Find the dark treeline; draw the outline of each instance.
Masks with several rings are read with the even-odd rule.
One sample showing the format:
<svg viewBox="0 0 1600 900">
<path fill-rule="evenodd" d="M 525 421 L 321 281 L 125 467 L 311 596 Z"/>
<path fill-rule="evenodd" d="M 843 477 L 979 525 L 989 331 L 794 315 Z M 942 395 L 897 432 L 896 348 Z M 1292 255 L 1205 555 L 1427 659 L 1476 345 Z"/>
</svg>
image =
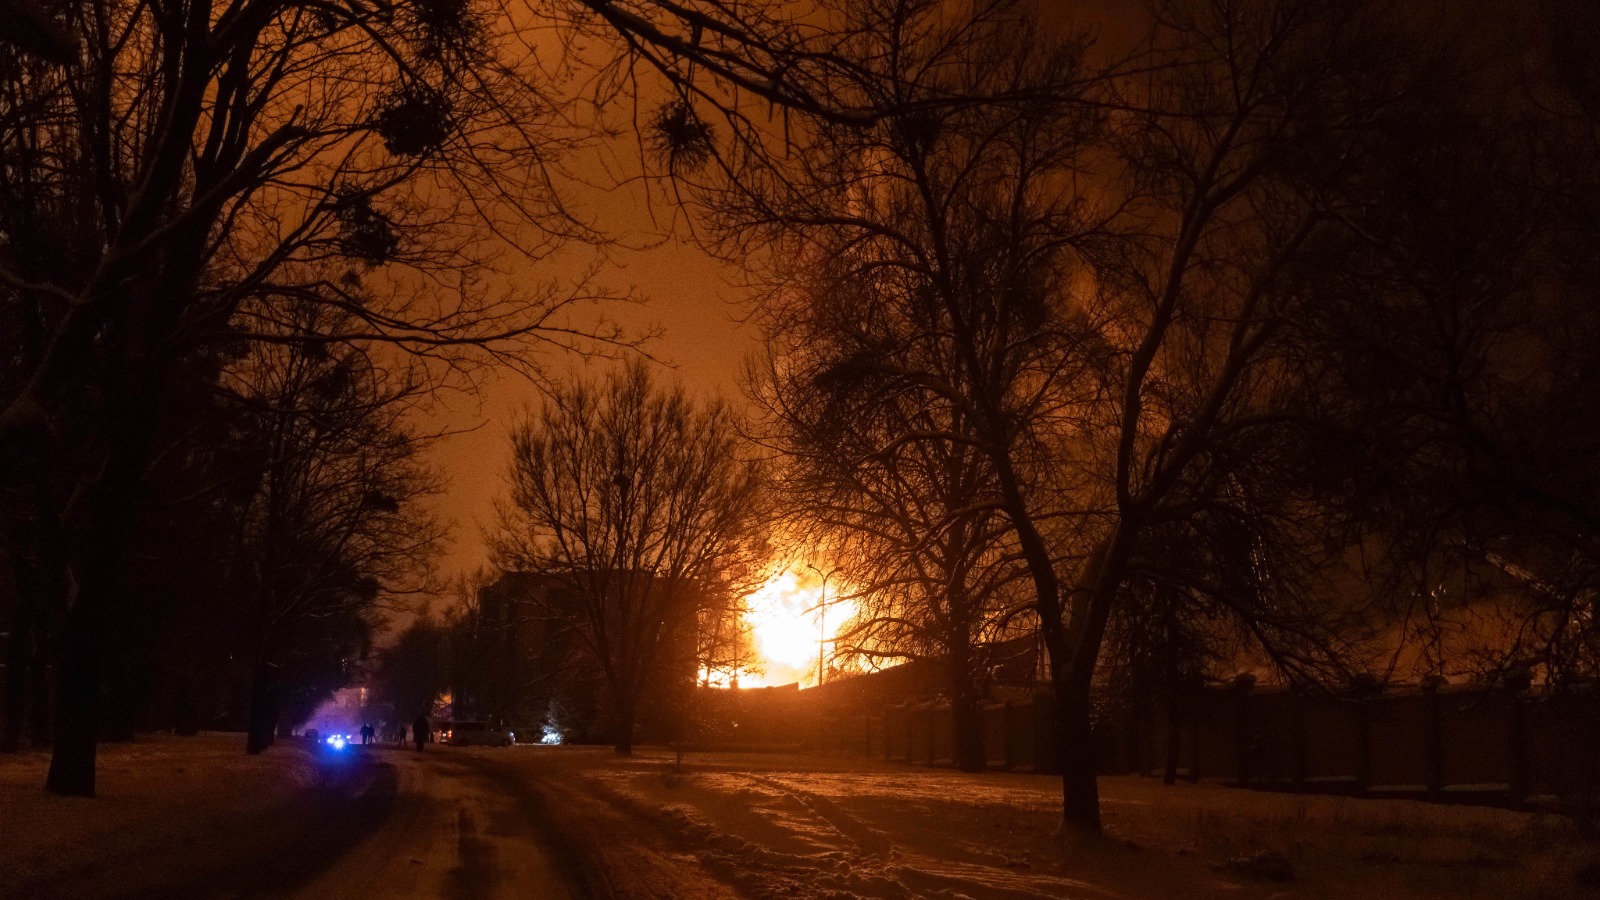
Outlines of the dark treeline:
<svg viewBox="0 0 1600 900">
<path fill-rule="evenodd" d="M 497 37 L 508 24 L 494 10 L 456 2 L 341 3 L 80 0 L 40 11 L 57 40 L 43 50 L 10 19 L 0 37 L 0 480 L 6 507 L 6 735 L 51 740 L 50 791 L 93 796 L 96 741 L 142 723 L 248 722 L 253 751 L 345 677 L 370 637 L 376 603 L 414 588 L 436 530 L 412 502 L 433 488 L 402 416 L 414 398 L 492 361 L 535 376 L 534 352 L 542 346 L 588 351 L 616 345 L 621 335 L 602 321 L 568 319 L 567 310 L 590 296 L 582 284 L 549 287 L 523 277 L 510 289 L 493 281 L 565 240 L 593 234 L 562 209 L 551 188 L 574 116 L 555 114 Z"/>
<path fill-rule="evenodd" d="M 725 401 L 694 399 L 681 386 L 663 384 L 638 362 L 604 379 L 562 385 L 513 426 L 509 489 L 490 539 L 499 568 L 463 584 L 461 602 L 439 620 L 416 622 L 381 659 L 375 684 L 381 702 L 431 705 L 431 697 L 411 688 L 407 669 L 433 670 L 432 688 L 439 697 L 449 693 L 452 716 L 559 734 L 564 742 L 609 742 L 621 754 L 631 753 L 637 737 L 681 742 L 695 727 L 695 684 L 736 679 L 737 672 L 759 671 L 741 601 L 768 573 L 764 468 L 739 434 L 740 418 Z"/>
<path fill-rule="evenodd" d="M 122 600 L 108 624 L 99 737 L 124 740 L 138 730 L 169 729 L 189 735 L 201 728 L 249 731 L 248 749 L 258 752 L 353 678 L 380 621 L 380 589 L 392 594 L 421 587 L 439 529 L 417 502 L 435 489 L 435 478 L 416 461 L 427 440 L 401 422 L 415 388 L 397 383 L 365 357 L 349 349 L 304 351 L 302 345 L 266 345 L 207 356 L 176 373 L 154 440 L 156 451 L 133 504 L 131 534 L 119 575 Z M 9 634 L 3 732 L 6 749 L 50 742 L 51 711 L 45 703 L 53 672 L 49 648 L 61 628 L 57 602 L 48 589 L 49 563 L 63 553 L 61 532 L 47 525 L 50 508 L 18 490 L 7 492 L 7 555 Z"/>
<path fill-rule="evenodd" d="M 738 678 L 763 672 L 742 597 L 765 570 L 757 556 L 765 523 L 741 487 L 730 506 L 742 520 L 731 543 L 672 513 L 665 514 L 679 531 L 695 530 L 724 544 L 724 551 L 696 563 L 699 573 L 684 590 L 654 578 L 616 579 L 605 602 L 596 601 L 585 580 L 615 578 L 616 568 L 605 562 L 539 560 L 531 556 L 539 541 L 524 512 L 507 510 L 523 523 L 498 537 L 505 565 L 462 582 L 457 602 L 436 618 L 428 616 L 407 626 L 393 643 L 378 651 L 366 677 L 372 705 L 402 718 L 430 708 L 457 720 L 480 721 L 516 732 L 519 741 L 548 739 L 577 744 L 608 744 L 627 753 L 635 740 L 689 743 L 701 737 L 712 712 L 694 688 L 738 686 Z M 613 683 L 604 655 L 631 664 L 633 683 Z M 632 648 L 648 642 L 649 654 L 634 654 Z M 629 706 L 625 692 L 630 686 L 636 692 Z"/>
</svg>

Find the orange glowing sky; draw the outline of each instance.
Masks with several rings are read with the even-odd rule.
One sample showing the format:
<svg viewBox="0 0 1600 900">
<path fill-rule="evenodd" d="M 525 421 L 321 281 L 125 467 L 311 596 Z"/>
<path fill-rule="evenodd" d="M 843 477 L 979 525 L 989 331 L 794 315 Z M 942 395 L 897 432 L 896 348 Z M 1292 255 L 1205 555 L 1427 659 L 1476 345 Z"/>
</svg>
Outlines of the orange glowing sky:
<svg viewBox="0 0 1600 900">
<path fill-rule="evenodd" d="M 568 205 L 614 238 L 636 249 L 610 248 L 601 267 L 600 284 L 613 289 L 633 289 L 647 304 L 609 306 L 604 314 L 640 332 L 655 327 L 662 333 L 645 349 L 692 392 L 741 401 L 738 379 L 745 359 L 756 348 L 757 329 L 741 322 L 752 296 L 740 271 L 711 257 L 692 243 L 691 230 L 660 198 L 653 203 L 642 187 L 626 179 L 638 169 L 638 139 L 626 133 L 567 162 L 574 176 L 564 192 Z M 424 425 L 459 432 L 437 442 L 430 461 L 448 477 L 447 490 L 434 503 L 439 516 L 453 524 L 453 538 L 438 566 L 442 580 L 470 573 L 490 563 L 481 532 L 493 524 L 495 500 L 503 494 L 509 459 L 509 431 L 517 414 L 538 400 L 534 387 L 516 375 L 484 374 L 476 393 L 443 395 Z M 780 575 L 751 597 L 752 621 L 768 662 L 765 676 L 741 678 L 741 684 L 815 683 L 818 634 L 815 614 L 803 612 L 816 605 L 820 581 L 805 573 Z M 570 248 L 551 260 L 527 265 L 515 276 L 535 281 L 575 277 L 597 259 L 584 248 Z M 1126 40 L 1126 8 L 1111 0 L 1084 0 L 1074 9 L 1099 13 L 1102 39 Z M 545 371 L 599 376 L 610 363 L 552 354 L 543 361 Z M 827 609 L 829 635 L 851 614 L 843 604 Z M 1046 4 L 1047 22 L 1060 15 L 1059 8 Z M 640 107 L 653 108 L 648 97 Z"/>
<path fill-rule="evenodd" d="M 653 250 L 611 253 L 618 263 L 603 276 L 613 287 L 633 287 L 649 301 L 643 306 L 620 305 L 607 308 L 607 315 L 639 331 L 656 325 L 662 334 L 646 350 L 663 364 L 663 374 L 680 379 L 691 392 L 740 400 L 737 378 L 745 357 L 755 346 L 754 328 L 736 321 L 745 292 L 729 284 L 723 267 L 696 248 L 674 241 Z M 454 523 L 452 541 L 440 563 L 441 575 L 466 574 L 490 562 L 480 531 L 494 522 L 494 502 L 505 493 L 505 478 L 510 462 L 509 429 L 522 411 L 538 401 L 537 390 L 517 374 L 489 375 L 476 395 L 456 393 L 443 397 L 431 424 L 463 432 L 442 438 L 431 452 L 431 462 L 446 473 L 449 485 L 434 506 L 440 515 Z M 588 361 L 552 354 L 546 360 L 546 370 L 596 378 L 612 364 L 604 360 Z"/>
<path fill-rule="evenodd" d="M 511 283 L 574 282 L 594 270 L 596 288 L 636 296 L 643 304 L 615 303 L 584 311 L 624 325 L 633 334 L 660 332 L 643 349 L 668 378 L 678 378 L 690 392 L 740 402 L 738 376 L 745 358 L 756 346 L 756 329 L 739 321 L 747 314 L 751 292 L 740 287 L 742 272 L 716 260 L 695 245 L 691 227 L 662 191 L 653 195 L 636 179 L 641 169 L 639 140 L 625 125 L 654 108 L 666 94 L 651 95 L 651 82 L 644 80 L 638 105 L 605 109 L 620 134 L 596 141 L 559 162 L 567 175 L 556 184 L 565 208 L 615 242 L 602 251 L 581 244 L 569 245 L 543 260 L 509 263 Z M 510 457 L 509 429 L 521 412 L 539 401 L 536 389 L 518 374 L 482 373 L 475 394 L 446 393 L 428 418 L 428 426 L 460 432 L 438 442 L 431 460 L 448 477 L 448 487 L 434 507 L 442 517 L 454 523 L 453 540 L 440 564 L 441 576 L 467 574 L 489 563 L 481 531 L 494 521 L 494 501 L 503 494 Z M 538 363 L 548 374 L 599 377 L 614 363 L 551 350 Z M 530 60 L 556 60 L 564 54 L 560 32 L 547 30 L 522 33 L 533 51 Z M 544 64 L 552 84 L 573 84 L 568 76 Z M 584 90 L 575 84 L 569 92 L 581 98 Z"/>
<path fill-rule="evenodd" d="M 610 249 L 601 268 L 601 283 L 613 289 L 632 288 L 649 303 L 642 306 L 612 306 L 605 314 L 639 331 L 658 327 L 662 334 L 646 349 L 692 392 L 741 401 L 737 376 L 758 338 L 755 328 L 740 322 L 752 297 L 740 272 L 710 257 L 688 239 L 691 229 L 675 217 L 671 205 L 659 199 L 653 206 L 637 182 L 606 190 L 602 185 L 623 182 L 638 169 L 638 141 L 625 131 L 618 139 L 597 145 L 569 164 L 575 177 L 566 190 L 566 202 L 613 237 L 638 249 Z M 489 563 L 480 531 L 493 523 L 495 501 L 503 492 L 509 457 L 509 430 L 516 414 L 537 400 L 533 387 L 516 376 L 488 374 L 475 395 L 452 394 L 441 399 L 427 425 L 463 431 L 439 442 L 431 454 L 433 463 L 448 477 L 448 489 L 436 502 L 437 513 L 454 523 L 454 540 L 438 566 L 443 577 L 469 573 Z M 767 669 L 762 676 L 740 674 L 741 685 L 815 684 L 819 630 L 815 612 L 821 581 L 803 567 L 777 575 L 750 598 L 750 620 Z M 1131 48 L 1145 28 L 1141 5 L 1123 0 L 1038 0 L 1035 6 L 1045 27 L 1091 23 L 1098 41 L 1090 60 L 1099 65 Z M 539 281 L 575 277 L 596 259 L 581 249 L 529 267 L 517 276 Z M 608 364 L 553 355 L 543 361 L 548 372 L 599 375 Z M 831 637 L 854 611 L 845 603 L 828 607 L 827 630 Z M 792 559 L 806 548 L 785 548 Z M 1510 11 L 1515 5 L 1503 0 L 1497 6 Z M 675 230 L 684 238 L 661 239 Z M 654 108 L 648 97 L 640 107 Z"/>
<path fill-rule="evenodd" d="M 736 402 L 740 399 L 738 379 L 745 357 L 756 348 L 757 329 L 741 322 L 752 296 L 741 271 L 709 256 L 692 242 L 692 229 L 664 196 L 652 198 L 631 176 L 639 170 L 639 140 L 624 128 L 616 138 L 594 145 L 566 163 L 573 177 L 562 190 L 568 206 L 618 241 L 640 249 L 610 248 L 601 267 L 600 282 L 614 289 L 632 288 L 649 302 L 642 306 L 612 305 L 605 314 L 636 329 L 659 328 L 662 334 L 646 350 L 694 393 L 717 393 Z M 487 377 L 476 396 L 455 394 L 443 397 L 430 423 L 435 427 L 472 431 L 441 440 L 431 458 L 448 476 L 450 486 L 435 506 L 441 516 L 455 523 L 454 539 L 440 565 L 442 575 L 466 574 L 489 562 L 479 530 L 493 521 L 493 501 L 501 494 L 509 457 L 508 431 L 514 415 L 537 399 L 533 388 L 517 376 Z M 1095 21 L 1100 46 L 1120 50 L 1139 32 L 1126 0 L 1077 0 L 1072 4 L 1042 3 L 1038 8 L 1047 28 L 1069 21 Z M 574 278 L 598 258 L 582 248 L 570 248 L 553 259 L 527 266 L 517 275 L 533 280 Z M 597 374 L 608 364 L 550 355 L 544 362 L 547 371 Z M 611 110 L 619 126 L 632 119 L 632 109 Z M 540 56 L 559 57 L 559 47 L 538 48 Z M 639 107 L 647 112 L 658 99 L 646 96 Z M 532 40 L 555 40 L 554 32 Z M 672 231 L 680 237 L 661 239 Z"/>
</svg>

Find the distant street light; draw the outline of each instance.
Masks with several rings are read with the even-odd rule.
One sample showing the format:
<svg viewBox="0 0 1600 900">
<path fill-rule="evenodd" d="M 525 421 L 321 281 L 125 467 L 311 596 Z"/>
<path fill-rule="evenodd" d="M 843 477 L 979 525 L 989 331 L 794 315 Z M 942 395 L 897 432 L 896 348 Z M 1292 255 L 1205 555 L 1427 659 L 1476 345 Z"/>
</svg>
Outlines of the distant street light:
<svg viewBox="0 0 1600 900">
<path fill-rule="evenodd" d="M 829 579 L 841 569 L 836 565 L 825 573 L 814 565 L 808 564 L 807 568 L 817 573 L 822 579 L 820 598 L 818 605 L 819 615 L 819 634 L 818 677 L 817 686 L 822 687 L 824 680 L 824 662 L 826 642 L 826 634 L 825 619 L 827 600 L 827 587 Z"/>
</svg>

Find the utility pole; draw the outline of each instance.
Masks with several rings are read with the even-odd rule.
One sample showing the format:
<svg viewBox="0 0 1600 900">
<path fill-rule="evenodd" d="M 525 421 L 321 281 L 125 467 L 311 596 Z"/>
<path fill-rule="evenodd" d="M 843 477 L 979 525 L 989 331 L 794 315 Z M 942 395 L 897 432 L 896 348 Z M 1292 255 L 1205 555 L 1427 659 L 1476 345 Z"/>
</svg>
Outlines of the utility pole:
<svg viewBox="0 0 1600 900">
<path fill-rule="evenodd" d="M 808 564 L 807 568 L 816 573 L 822 578 L 821 593 L 818 606 L 819 614 L 819 637 L 818 674 L 817 686 L 822 687 L 824 680 L 824 664 L 826 640 L 825 620 L 827 600 L 827 587 L 829 579 L 841 569 L 836 565 L 825 573 L 814 565 Z"/>
</svg>

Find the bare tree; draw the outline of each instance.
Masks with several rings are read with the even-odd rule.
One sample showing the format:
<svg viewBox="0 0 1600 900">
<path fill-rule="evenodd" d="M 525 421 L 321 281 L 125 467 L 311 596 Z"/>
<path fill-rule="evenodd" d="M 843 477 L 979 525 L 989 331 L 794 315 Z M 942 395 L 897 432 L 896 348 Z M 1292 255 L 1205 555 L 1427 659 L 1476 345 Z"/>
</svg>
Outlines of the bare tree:
<svg viewBox="0 0 1600 900">
<path fill-rule="evenodd" d="M 1107 352 L 1098 366 L 1103 389 L 1082 417 L 1094 437 L 1062 462 L 1091 476 L 1094 513 L 1083 520 L 1084 553 L 1061 582 L 1035 564 L 1044 632 L 1065 732 L 1063 813 L 1070 824 L 1099 827 L 1089 728 L 1091 690 L 1109 621 L 1135 578 L 1152 577 L 1206 597 L 1291 673 L 1337 668 L 1341 641 L 1297 579 L 1319 548 L 1305 518 L 1309 506 L 1281 465 L 1294 443 L 1279 428 L 1289 413 L 1295 374 L 1282 355 L 1282 326 L 1304 314 L 1312 289 L 1355 273 L 1341 265 L 1352 237 L 1348 216 L 1376 199 L 1364 189 L 1363 174 L 1384 163 L 1386 122 L 1422 83 L 1360 4 L 1208 1 L 1162 5 L 1147 56 L 1153 67 L 1143 76 L 1118 79 L 1111 103 L 1137 110 L 1112 118 L 1112 141 L 1124 163 L 1111 171 L 1124 202 L 1125 243 L 1099 263 L 1094 290 L 1080 297 Z"/>
<path fill-rule="evenodd" d="M 1080 43 L 1054 44 L 1035 35 L 1021 9 L 988 3 L 948 17 L 937 3 L 891 2 L 862 8 L 853 69 L 835 75 L 832 91 L 875 113 L 868 127 L 818 122 L 792 136 L 793 153 L 740 153 L 703 197 L 730 240 L 779 243 L 778 290 L 768 303 L 785 353 L 770 370 L 777 380 L 799 379 L 791 395 L 816 399 L 778 408 L 813 459 L 835 452 L 832 485 L 849 493 L 823 492 L 816 509 L 823 521 L 842 505 L 855 527 L 899 543 L 902 588 L 920 581 L 902 619 L 937 628 L 943 651 L 964 668 L 952 693 L 972 718 L 976 712 L 974 650 L 1017 615 L 1011 592 L 1026 591 L 1022 606 L 1060 623 L 1055 573 L 1080 551 L 1058 489 L 1083 480 L 1081 471 L 1054 465 L 1067 445 L 1093 442 L 1095 433 L 1071 424 L 1101 391 L 1096 368 L 1107 354 L 1085 311 L 1067 299 L 1102 244 L 1107 208 L 1088 197 L 1077 180 L 1093 156 L 1102 126 L 1085 89 Z M 823 414 L 834 418 L 834 449 L 807 432 Z M 1013 98 L 976 104 L 940 103 L 954 97 Z M 979 755 L 971 731 L 964 756 Z"/>
<path fill-rule="evenodd" d="M 777 452 L 775 484 L 795 534 L 833 559 L 844 561 L 857 614 L 835 638 L 834 656 L 864 660 L 873 667 L 923 659 L 943 669 L 952 706 L 956 763 L 965 771 L 985 768 L 980 713 L 991 656 L 1005 638 L 1029 634 L 1036 625 L 1023 567 L 998 504 L 993 474 L 961 409 L 910 389 L 885 396 L 840 387 L 859 376 L 860 333 L 916 303 L 883 294 L 850 263 L 834 274 L 822 263 L 810 290 L 789 295 L 794 304 L 768 306 L 768 351 L 755 375 L 755 394 L 768 422 L 762 440 Z M 893 351 L 898 366 L 944 369 L 903 344 Z M 873 336 L 889 340 L 905 335 L 884 330 Z"/>
<path fill-rule="evenodd" d="M 828 94 L 875 113 L 848 125 L 820 115 L 767 152 L 749 142 L 710 162 L 701 194 L 727 248 L 775 265 L 779 299 L 837 341 L 830 367 L 801 364 L 796 372 L 837 395 L 866 433 L 884 424 L 874 461 L 904 443 L 926 442 L 975 447 L 1032 588 L 1062 728 L 1063 818 L 1069 826 L 1098 830 L 1091 696 L 1108 623 L 1134 581 L 1156 579 L 1212 601 L 1290 673 L 1337 671 L 1342 641 L 1294 576 L 1319 562 L 1301 493 L 1280 464 L 1292 456 L 1293 440 L 1277 427 L 1290 417 L 1295 371 L 1282 355 L 1283 324 L 1302 314 L 1313 284 L 1337 283 L 1354 236 L 1349 216 L 1375 200 L 1362 176 L 1383 161 L 1390 117 L 1419 83 L 1359 4 L 1207 1 L 1164 5 L 1150 46 L 1095 87 L 1083 73 L 1081 44 L 1056 45 L 1029 37 L 1025 12 L 983 3 L 954 16 L 943 5 L 891 1 L 862 8 L 840 53 L 856 64 L 830 72 Z M 804 285 L 844 273 L 873 300 L 850 315 L 834 317 Z M 887 412 L 902 404 L 948 410 L 930 431 Z M 987 98 L 972 107 L 948 99 L 959 95 Z"/>
<path fill-rule="evenodd" d="M 722 686 L 738 690 L 740 674 L 762 674 L 764 667 L 748 616 L 747 591 L 749 578 L 739 578 L 725 585 L 701 613 L 698 624 L 699 642 L 697 659 L 702 687 Z"/>
<path fill-rule="evenodd" d="M 759 469 L 740 445 L 732 412 L 720 402 L 699 408 L 680 388 L 659 389 L 642 363 L 634 365 L 599 384 L 579 383 L 560 388 L 514 431 L 510 497 L 503 506 L 495 546 L 504 567 L 541 573 L 565 581 L 569 591 L 552 592 L 542 613 L 574 627 L 587 662 L 600 671 L 609 694 L 614 746 L 619 753 L 631 753 L 640 701 L 676 681 L 695 682 L 699 615 L 728 584 L 754 570 L 761 535 Z"/>
</svg>

